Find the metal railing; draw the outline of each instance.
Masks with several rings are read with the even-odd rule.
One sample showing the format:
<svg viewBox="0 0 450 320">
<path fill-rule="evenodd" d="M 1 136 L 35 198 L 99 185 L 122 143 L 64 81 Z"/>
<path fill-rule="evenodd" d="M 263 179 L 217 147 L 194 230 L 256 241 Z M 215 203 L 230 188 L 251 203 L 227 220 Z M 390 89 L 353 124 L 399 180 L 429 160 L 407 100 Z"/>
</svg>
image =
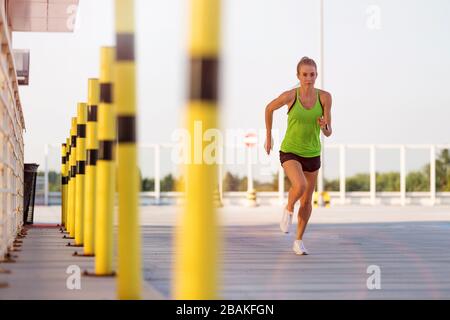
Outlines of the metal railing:
<svg viewBox="0 0 450 320">
<path fill-rule="evenodd" d="M 0 260 L 3 259 L 8 251 L 13 248 L 13 243 L 23 224 L 23 190 L 24 178 L 23 174 L 24 166 L 24 146 L 23 137 L 24 123 L 21 105 L 20 103 L 18 85 L 11 43 L 10 34 L 4 10 L 4 1 L 0 1 L 2 5 L 0 9 L 0 39 L 2 47 L 0 54 Z"/>
<path fill-rule="evenodd" d="M 441 205 L 450 204 L 450 192 L 436 192 L 436 152 L 443 149 L 450 149 L 450 144 L 428 144 L 424 145 L 414 144 L 325 144 L 325 150 L 335 149 L 339 151 L 339 191 L 329 191 L 332 205 L 356 204 L 371 205 L 399 205 L 403 206 L 411 204 L 426 205 Z M 167 143 L 163 144 L 140 144 L 140 150 L 153 150 L 154 172 L 154 191 L 140 193 L 141 205 L 179 203 L 182 199 L 183 193 L 174 191 L 161 192 L 161 151 L 165 148 L 169 149 L 174 148 L 175 144 Z M 429 191 L 419 192 L 406 192 L 406 153 L 407 149 L 416 149 L 429 150 L 430 176 Z M 400 158 L 399 164 L 400 180 L 400 190 L 391 192 L 376 192 L 376 167 L 377 150 L 398 150 Z M 347 152 L 354 149 L 365 150 L 369 151 L 369 183 L 370 187 L 369 191 L 346 191 L 346 182 Z M 285 203 L 288 194 L 284 189 L 284 172 L 279 165 L 278 176 L 278 191 L 258 192 L 258 204 L 274 204 Z M 59 192 L 48 192 L 48 167 L 49 149 L 60 147 L 56 145 L 45 145 L 45 163 L 44 190 L 40 192 L 44 197 L 38 195 L 37 204 L 51 205 L 60 203 Z M 218 189 L 224 204 L 232 204 L 241 205 L 245 204 L 246 192 L 223 192 L 223 163 L 219 163 L 218 168 L 219 172 Z"/>
</svg>

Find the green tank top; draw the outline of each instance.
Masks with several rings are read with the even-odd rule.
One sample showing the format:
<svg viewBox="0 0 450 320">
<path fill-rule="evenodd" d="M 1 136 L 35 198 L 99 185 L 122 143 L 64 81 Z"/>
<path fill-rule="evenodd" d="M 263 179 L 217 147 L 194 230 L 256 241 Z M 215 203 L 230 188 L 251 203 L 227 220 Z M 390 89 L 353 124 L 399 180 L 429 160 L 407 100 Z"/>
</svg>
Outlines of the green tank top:
<svg viewBox="0 0 450 320">
<path fill-rule="evenodd" d="M 283 152 L 287 152 L 296 154 L 302 157 L 307 157 L 307 158 L 319 156 L 321 153 L 320 127 L 316 120 L 323 115 L 323 111 L 319 96 L 319 90 L 316 89 L 317 98 L 314 106 L 310 109 L 303 108 L 299 98 L 299 88 L 296 91 L 296 100 L 288 112 L 288 124 L 285 136 L 282 142 L 280 150 Z"/>
</svg>

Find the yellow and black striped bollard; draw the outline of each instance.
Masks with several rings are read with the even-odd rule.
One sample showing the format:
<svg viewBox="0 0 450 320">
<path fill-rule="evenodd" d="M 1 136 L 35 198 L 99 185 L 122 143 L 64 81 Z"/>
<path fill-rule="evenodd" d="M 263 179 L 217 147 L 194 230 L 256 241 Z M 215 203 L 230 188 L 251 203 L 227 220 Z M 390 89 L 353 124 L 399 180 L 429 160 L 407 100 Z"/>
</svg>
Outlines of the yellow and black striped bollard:
<svg viewBox="0 0 450 320">
<path fill-rule="evenodd" d="M 219 239 L 216 214 L 213 202 L 213 191 L 217 183 L 217 164 L 204 163 L 203 155 L 204 141 L 191 143 L 190 154 L 194 156 L 194 160 L 187 164 L 185 169 L 187 176 L 186 203 L 176 235 L 176 242 L 174 276 L 174 286 L 173 290 L 175 299 L 217 299 L 218 283 L 218 271 Z M 218 82 L 220 11 L 220 0 L 191 0 L 190 31 L 190 100 L 187 111 L 187 127 L 193 138 L 195 122 L 200 121 L 202 128 L 201 137 L 206 129 L 217 128 Z M 200 148 L 194 144 L 199 142 Z"/>
<path fill-rule="evenodd" d="M 114 100 L 117 112 L 117 122 L 118 142 L 117 146 L 118 166 L 119 221 L 118 242 L 118 299 L 141 299 L 141 285 L 142 277 L 140 233 L 138 208 L 139 178 L 137 163 L 136 128 L 136 98 L 135 85 L 136 81 L 135 60 L 135 39 L 134 32 L 135 28 L 134 7 L 134 0 L 116 0 L 116 56 L 114 86 Z"/>
<path fill-rule="evenodd" d="M 95 228 L 95 210 L 96 188 L 96 164 L 98 153 L 97 122 L 97 118 L 99 98 L 99 83 L 98 79 L 88 79 L 88 100 L 87 113 L 86 136 L 86 163 L 85 186 L 85 198 L 84 221 L 84 251 L 83 256 L 94 256 L 95 249 L 94 244 Z"/>
<path fill-rule="evenodd" d="M 69 192 L 70 170 L 70 156 L 71 140 L 70 138 L 66 138 L 66 144 L 65 163 L 64 168 L 65 172 L 66 180 L 65 178 L 66 186 L 64 194 L 65 201 L 65 205 L 63 213 L 64 215 L 65 226 L 62 228 L 61 232 L 65 234 L 68 234 L 69 226 L 68 214 L 69 206 Z"/>
<path fill-rule="evenodd" d="M 71 138 L 71 143 L 69 160 L 70 172 L 70 178 L 68 188 L 68 216 L 69 236 L 64 238 L 71 239 L 75 239 L 75 211 L 76 193 L 75 195 L 76 187 L 76 146 L 77 138 L 76 134 L 77 122 L 77 118 L 72 116 L 71 131 L 70 130 Z"/>
<path fill-rule="evenodd" d="M 61 152 L 62 157 L 61 168 L 61 231 L 63 231 L 66 226 L 65 216 L 65 212 L 67 204 L 66 194 L 67 186 L 67 182 L 66 161 L 66 155 L 67 147 L 66 143 L 62 143 Z"/>
<path fill-rule="evenodd" d="M 113 225 L 114 209 L 116 164 L 115 159 L 115 139 L 116 135 L 115 116 L 112 93 L 113 89 L 112 79 L 113 79 L 114 48 L 110 47 L 102 47 L 100 51 L 100 87 L 97 124 L 98 134 L 98 156 L 96 164 L 96 180 L 95 221 L 94 243 L 95 251 L 95 272 L 91 274 L 86 272 L 85 275 L 98 276 L 112 276 L 115 274 L 113 270 Z"/>
<path fill-rule="evenodd" d="M 70 160 L 69 155 L 70 157 L 71 142 L 70 135 L 66 140 L 66 146 L 67 144 L 66 153 L 66 173 L 67 179 L 66 198 L 65 218 L 66 223 L 65 232 L 69 233 L 68 232 L 68 223 L 69 223 L 68 219 L 69 199 L 69 190 L 70 170 Z"/>
<path fill-rule="evenodd" d="M 76 187 L 75 224 L 75 245 L 72 246 L 83 247 L 84 235 L 84 204 L 85 196 L 84 192 L 85 180 L 86 146 L 86 129 L 87 107 L 86 103 L 78 103 L 77 131 L 76 154 Z"/>
</svg>

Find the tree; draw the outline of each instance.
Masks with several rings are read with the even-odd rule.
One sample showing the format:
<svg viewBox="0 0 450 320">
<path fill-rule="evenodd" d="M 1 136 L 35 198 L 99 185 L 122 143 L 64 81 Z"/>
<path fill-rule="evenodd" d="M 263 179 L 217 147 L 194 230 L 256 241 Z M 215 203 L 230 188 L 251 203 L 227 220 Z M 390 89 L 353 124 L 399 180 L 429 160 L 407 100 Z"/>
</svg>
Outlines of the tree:
<svg viewBox="0 0 450 320">
<path fill-rule="evenodd" d="M 224 178 L 223 183 L 223 190 L 224 192 L 233 191 L 237 191 L 239 190 L 240 180 L 239 182 L 239 177 L 235 176 L 229 172 L 227 171 Z"/>
</svg>

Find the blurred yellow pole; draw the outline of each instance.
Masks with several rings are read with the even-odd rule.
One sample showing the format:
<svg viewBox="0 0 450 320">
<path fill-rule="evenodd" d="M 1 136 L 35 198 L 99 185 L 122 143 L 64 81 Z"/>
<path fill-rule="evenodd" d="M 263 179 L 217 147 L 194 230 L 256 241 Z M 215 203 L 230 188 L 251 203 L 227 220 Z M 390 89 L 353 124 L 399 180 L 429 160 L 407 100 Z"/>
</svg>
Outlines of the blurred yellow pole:
<svg viewBox="0 0 450 320">
<path fill-rule="evenodd" d="M 96 187 L 96 164 L 98 153 L 97 122 L 97 115 L 99 99 L 99 83 L 98 79 L 88 79 L 88 97 L 86 135 L 86 165 L 85 188 L 84 232 L 84 255 L 87 256 L 94 255 L 95 250 L 94 243 L 94 234 Z"/>
<path fill-rule="evenodd" d="M 75 194 L 76 188 L 76 149 L 77 135 L 76 137 L 77 131 L 77 118 L 73 116 L 72 120 L 71 135 L 71 148 L 70 163 L 71 177 L 69 187 L 69 193 L 70 193 L 69 197 L 70 201 L 69 210 L 69 220 L 70 224 L 69 235 L 71 238 L 75 238 L 75 214 L 76 192 Z"/>
<path fill-rule="evenodd" d="M 86 148 L 85 139 L 86 141 L 86 129 L 87 107 L 86 103 L 78 103 L 77 135 L 76 170 L 76 183 L 75 228 L 75 246 L 82 246 L 84 239 L 84 204 L 85 196 L 84 192 L 85 182 Z"/>
<path fill-rule="evenodd" d="M 116 136 L 115 113 L 112 94 L 113 88 L 113 78 L 112 71 L 114 60 L 114 48 L 110 47 L 102 47 L 100 54 L 100 99 L 98 111 L 98 157 L 96 167 L 96 182 L 95 239 L 95 274 L 104 276 L 113 274 L 113 227 L 116 167 L 115 166 L 115 142 Z"/>
<path fill-rule="evenodd" d="M 65 220 L 66 198 L 67 181 L 66 164 L 66 154 L 67 148 L 66 143 L 62 143 L 61 152 L 62 159 L 61 164 L 61 223 L 62 229 L 65 228 L 66 224 Z"/>
<path fill-rule="evenodd" d="M 66 185 L 65 194 L 66 204 L 64 213 L 65 219 L 66 224 L 64 229 L 67 233 L 69 229 L 68 211 L 69 205 L 69 191 L 70 171 L 70 157 L 71 139 L 67 137 L 66 142 L 66 161 L 65 165 L 66 179 Z"/>
<path fill-rule="evenodd" d="M 192 141 L 190 148 L 190 155 L 194 155 L 186 165 L 185 169 L 187 181 L 186 196 L 186 204 L 176 233 L 175 246 L 174 286 L 173 291 L 175 299 L 216 299 L 218 288 L 218 263 L 219 239 L 216 214 L 213 202 L 213 191 L 217 183 L 217 165 L 204 163 L 203 155 L 204 143 L 202 137 L 201 141 Z M 189 43 L 190 63 L 190 100 L 187 110 L 187 127 L 192 138 L 198 135 L 193 133 L 201 127 L 198 136 L 203 137 L 205 131 L 212 128 L 217 128 L 218 56 L 219 54 L 220 0 L 190 0 L 190 39 Z"/>
<path fill-rule="evenodd" d="M 136 98 L 135 85 L 136 81 L 135 66 L 135 37 L 134 33 L 135 27 L 134 0 L 116 0 L 116 52 L 114 101 L 116 105 L 118 133 L 118 179 L 119 213 L 118 250 L 118 299 L 141 299 L 142 268 L 141 263 L 141 239 L 138 208 L 139 179 L 137 163 L 136 130 Z"/>
</svg>

